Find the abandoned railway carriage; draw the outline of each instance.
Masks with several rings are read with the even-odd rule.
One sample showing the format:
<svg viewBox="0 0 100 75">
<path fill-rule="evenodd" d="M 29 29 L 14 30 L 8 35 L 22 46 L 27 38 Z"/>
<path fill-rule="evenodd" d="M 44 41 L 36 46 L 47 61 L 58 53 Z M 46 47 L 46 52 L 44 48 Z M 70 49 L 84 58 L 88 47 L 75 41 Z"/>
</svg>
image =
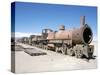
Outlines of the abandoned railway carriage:
<svg viewBox="0 0 100 75">
<path fill-rule="evenodd" d="M 76 56 L 78 58 L 82 58 L 80 57 L 85 56 L 89 58 L 93 56 L 94 48 L 94 46 L 89 44 L 91 43 L 91 42 L 93 38 L 93 34 L 91 29 L 88 24 L 85 24 L 85 16 L 81 16 L 81 21 L 80 19 L 81 23 L 80 21 L 80 26 L 79 28 L 70 30 L 66 30 L 64 25 L 62 25 L 59 27 L 59 31 L 54 31 L 50 29 L 43 29 L 42 32 L 41 36 L 35 35 L 30 36 L 31 40 L 30 38 L 30 44 L 33 45 L 43 48 L 48 49 L 52 48 L 53 49 L 57 52 L 59 52 L 59 51 L 63 53 L 63 54 L 67 54 L 72 56 Z"/>
</svg>

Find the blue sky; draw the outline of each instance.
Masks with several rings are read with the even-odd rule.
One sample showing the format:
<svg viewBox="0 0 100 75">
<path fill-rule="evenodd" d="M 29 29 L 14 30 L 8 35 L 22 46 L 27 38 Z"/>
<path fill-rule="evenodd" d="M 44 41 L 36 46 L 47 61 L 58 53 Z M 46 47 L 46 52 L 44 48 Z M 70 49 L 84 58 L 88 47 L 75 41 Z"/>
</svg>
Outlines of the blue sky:
<svg viewBox="0 0 100 75">
<path fill-rule="evenodd" d="M 41 33 L 42 29 L 46 28 L 50 28 L 54 30 L 58 30 L 59 26 L 63 24 L 64 25 L 66 26 L 66 29 L 75 28 L 79 28 L 80 24 L 80 16 L 84 15 L 85 17 L 86 15 L 86 23 L 90 26 L 93 31 L 93 35 L 96 36 L 97 34 L 97 9 L 96 7 L 82 6 L 67 5 L 63 5 L 55 4 L 57 5 L 51 4 L 46 4 L 34 3 L 16 2 L 15 11 L 15 32 L 30 33 Z"/>
</svg>

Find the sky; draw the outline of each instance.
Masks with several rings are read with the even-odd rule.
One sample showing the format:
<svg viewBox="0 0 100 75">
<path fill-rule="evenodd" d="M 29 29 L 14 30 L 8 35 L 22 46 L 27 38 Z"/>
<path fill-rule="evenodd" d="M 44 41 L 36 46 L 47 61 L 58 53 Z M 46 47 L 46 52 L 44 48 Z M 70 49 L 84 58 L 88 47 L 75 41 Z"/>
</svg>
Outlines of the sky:
<svg viewBox="0 0 100 75">
<path fill-rule="evenodd" d="M 80 16 L 85 16 L 86 20 L 86 24 L 88 24 L 91 28 L 93 30 L 93 34 L 95 38 L 97 35 L 97 8 L 92 6 L 93 7 L 87 6 L 83 6 L 69 5 L 53 4 L 48 4 L 34 3 L 20 2 L 16 2 L 15 9 L 15 32 L 22 33 L 38 33 L 40 34 L 42 30 L 42 29 L 47 28 L 49 28 L 55 31 L 58 30 L 60 25 L 65 25 L 66 29 L 79 28 L 80 26 Z"/>
</svg>

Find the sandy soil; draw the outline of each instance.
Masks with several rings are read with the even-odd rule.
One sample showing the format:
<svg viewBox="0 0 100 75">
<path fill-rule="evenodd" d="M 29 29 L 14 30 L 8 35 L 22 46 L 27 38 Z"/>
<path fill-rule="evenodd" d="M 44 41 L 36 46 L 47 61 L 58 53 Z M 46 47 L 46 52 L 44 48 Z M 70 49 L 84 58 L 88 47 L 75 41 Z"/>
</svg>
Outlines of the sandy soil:
<svg viewBox="0 0 100 75">
<path fill-rule="evenodd" d="M 26 53 L 23 51 L 16 51 L 15 56 L 15 63 L 16 63 L 15 65 L 16 73 L 20 73 L 35 72 L 49 71 L 53 71 L 68 70 L 83 69 L 92 69 L 97 67 L 97 59 L 92 59 L 88 61 L 85 59 L 78 59 L 74 57 L 66 55 L 62 55 L 62 54 L 51 51 L 50 51 L 39 49 L 47 53 L 47 55 L 35 56 L 31 56 Z M 38 48 L 27 45 L 19 44 L 21 45 L 25 47 L 26 48 L 30 48 L 28 47 L 33 48 L 38 49 Z M 94 53 L 96 56 L 97 52 L 95 48 L 95 53 Z M 94 44 L 96 45 L 98 44 L 96 43 Z M 95 43 L 91 43 L 93 44 Z"/>
</svg>

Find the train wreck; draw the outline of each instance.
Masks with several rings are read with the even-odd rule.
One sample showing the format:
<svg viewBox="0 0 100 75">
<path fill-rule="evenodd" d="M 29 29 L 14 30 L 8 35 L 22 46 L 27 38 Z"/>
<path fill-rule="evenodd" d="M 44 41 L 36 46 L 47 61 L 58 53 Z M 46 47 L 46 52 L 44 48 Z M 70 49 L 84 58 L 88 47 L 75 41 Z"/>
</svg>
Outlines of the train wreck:
<svg viewBox="0 0 100 75">
<path fill-rule="evenodd" d="M 29 39 L 28 37 L 24 37 L 20 39 L 22 40 L 18 41 L 25 44 L 29 44 L 33 46 L 34 46 L 48 50 L 48 49 L 52 49 L 57 52 L 60 52 L 65 55 L 76 56 L 74 57 L 81 58 L 82 56 L 86 56 L 87 58 L 91 58 L 93 55 L 94 49 L 94 45 L 90 45 L 90 42 L 91 44 L 93 38 L 93 34 L 91 29 L 89 25 L 85 23 L 85 16 L 81 16 L 80 21 L 80 27 L 76 29 L 66 30 L 64 25 L 62 25 L 60 26 L 58 31 L 54 31 L 51 29 L 43 29 L 42 32 L 41 36 L 39 35 L 30 35 Z"/>
</svg>

